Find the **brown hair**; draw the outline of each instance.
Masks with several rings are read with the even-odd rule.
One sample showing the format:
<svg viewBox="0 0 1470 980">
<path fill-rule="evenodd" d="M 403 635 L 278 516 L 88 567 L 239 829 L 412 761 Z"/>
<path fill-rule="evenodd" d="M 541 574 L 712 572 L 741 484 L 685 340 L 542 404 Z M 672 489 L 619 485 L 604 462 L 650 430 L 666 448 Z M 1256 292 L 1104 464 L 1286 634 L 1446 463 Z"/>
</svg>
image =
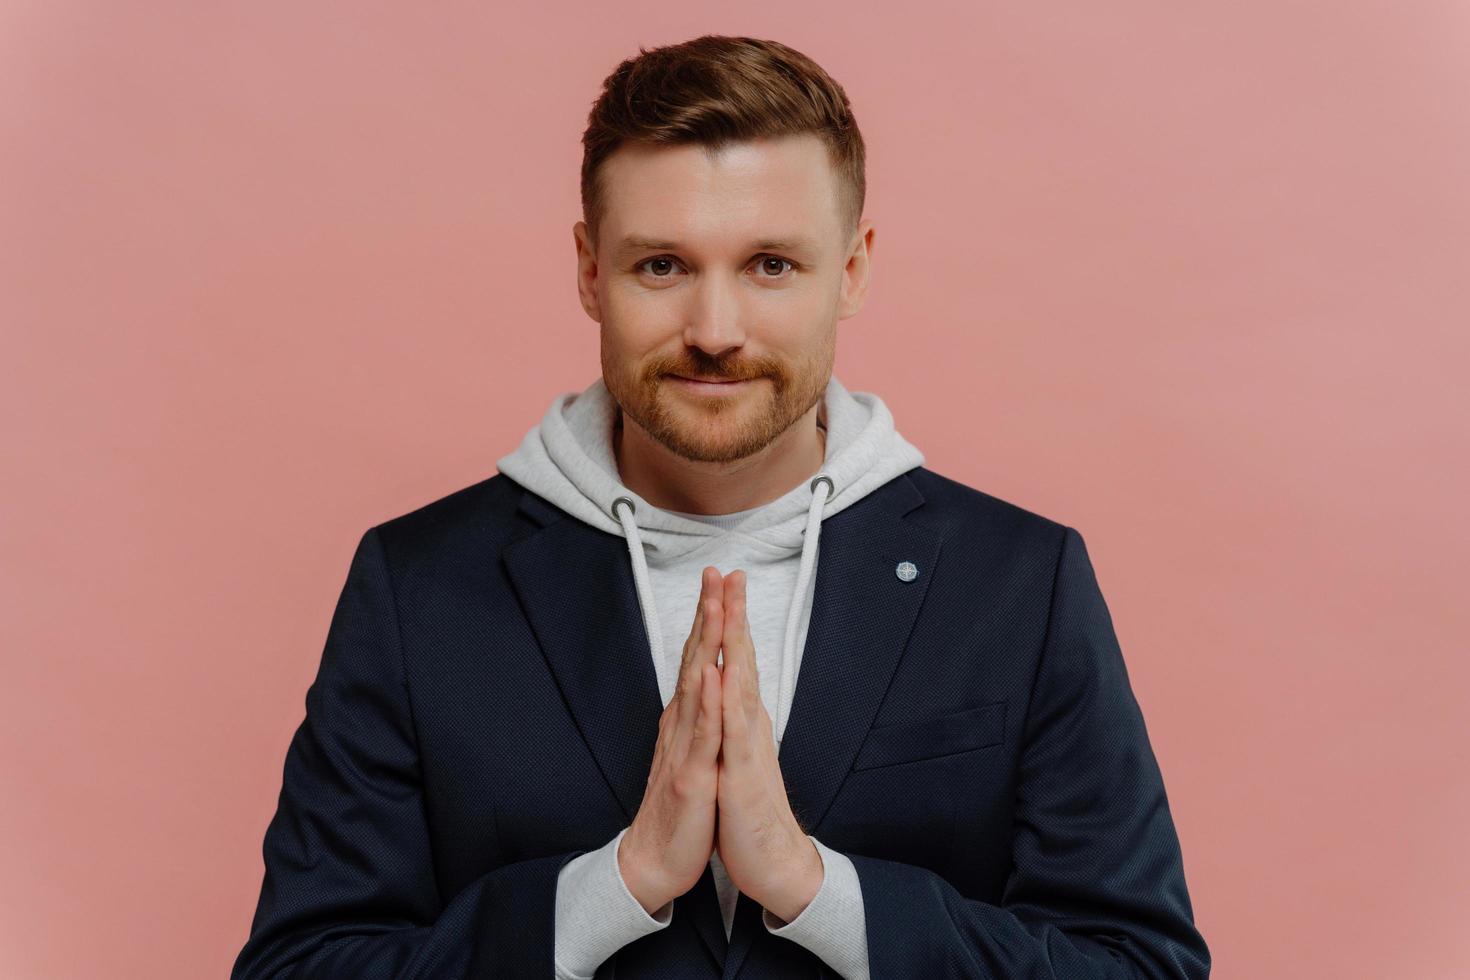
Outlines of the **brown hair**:
<svg viewBox="0 0 1470 980">
<path fill-rule="evenodd" d="M 598 173 L 601 163 L 626 140 L 658 144 L 701 144 L 715 151 L 728 142 L 812 132 L 825 141 L 840 183 L 839 200 L 849 234 L 857 228 L 865 198 L 865 145 L 843 88 L 810 58 L 779 42 L 745 37 L 706 35 L 680 43 L 646 50 L 622 62 L 604 81 L 603 91 L 591 109 L 582 139 L 584 152 L 581 175 L 582 214 L 595 248 L 603 205 Z"/>
</svg>

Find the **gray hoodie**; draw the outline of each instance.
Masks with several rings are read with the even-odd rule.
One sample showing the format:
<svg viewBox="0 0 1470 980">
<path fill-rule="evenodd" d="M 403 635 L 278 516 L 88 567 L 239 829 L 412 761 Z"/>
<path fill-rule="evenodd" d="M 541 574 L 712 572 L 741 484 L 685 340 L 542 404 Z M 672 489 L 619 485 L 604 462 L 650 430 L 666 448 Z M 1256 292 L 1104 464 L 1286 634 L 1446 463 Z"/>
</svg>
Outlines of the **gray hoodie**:
<svg viewBox="0 0 1470 980">
<path fill-rule="evenodd" d="M 724 574 L 737 568 L 746 570 L 749 620 L 756 649 L 760 694 L 770 716 L 778 751 L 795 688 L 814 594 L 821 520 L 855 503 L 871 491 L 924 462 L 924 455 L 896 431 L 891 414 L 877 394 L 849 392 L 834 375 L 828 379 L 817 421 L 827 432 L 822 469 L 773 502 L 731 515 L 691 515 L 656 508 L 620 482 L 611 439 L 621 411 L 600 377 L 580 393 L 560 394 L 514 452 L 498 460 L 499 471 L 581 521 L 625 538 L 663 704 L 671 701 L 684 642 L 692 625 L 703 566 L 714 565 Z M 566 864 L 558 880 L 555 935 L 557 977 L 585 980 L 622 945 L 670 924 L 672 901 L 651 916 L 628 891 L 617 862 L 617 849 L 626 828 L 605 845 Z M 822 887 L 803 913 L 789 923 L 763 911 L 766 929 L 810 949 L 847 980 L 867 980 L 866 941 L 860 886 L 850 860 L 811 837 L 825 865 Z M 715 852 L 710 861 L 728 937 L 738 894 Z"/>
</svg>

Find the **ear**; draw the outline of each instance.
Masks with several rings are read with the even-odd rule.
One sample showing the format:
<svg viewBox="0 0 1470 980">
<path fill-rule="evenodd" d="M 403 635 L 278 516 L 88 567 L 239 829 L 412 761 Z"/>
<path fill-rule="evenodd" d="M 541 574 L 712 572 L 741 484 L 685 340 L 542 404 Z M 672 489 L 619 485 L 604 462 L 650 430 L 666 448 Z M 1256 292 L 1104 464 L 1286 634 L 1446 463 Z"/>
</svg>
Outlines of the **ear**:
<svg viewBox="0 0 1470 980">
<path fill-rule="evenodd" d="M 855 231 L 842 275 L 837 319 L 844 319 L 856 314 L 863 304 L 870 280 L 871 257 L 875 232 L 872 222 L 864 217 Z"/>
<path fill-rule="evenodd" d="M 600 323 L 602 319 L 596 288 L 598 272 L 595 244 L 589 240 L 587 226 L 585 221 L 578 220 L 573 227 L 574 239 L 577 261 L 577 286 L 581 305 L 590 318 Z"/>
</svg>

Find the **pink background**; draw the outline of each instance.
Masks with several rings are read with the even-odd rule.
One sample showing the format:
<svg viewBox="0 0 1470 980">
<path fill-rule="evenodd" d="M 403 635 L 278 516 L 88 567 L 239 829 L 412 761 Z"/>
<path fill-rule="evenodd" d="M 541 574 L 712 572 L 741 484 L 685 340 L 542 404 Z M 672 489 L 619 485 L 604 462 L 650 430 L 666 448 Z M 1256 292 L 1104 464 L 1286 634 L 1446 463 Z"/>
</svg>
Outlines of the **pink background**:
<svg viewBox="0 0 1470 980">
<path fill-rule="evenodd" d="M 879 391 L 933 469 L 1080 529 L 1088 541 L 1165 776 L 1197 919 L 1223 978 L 1465 978 L 1470 869 L 1467 734 L 1467 357 L 1470 353 L 1470 8 L 1463 3 L 995 4 L 600 5 L 122 4 L 11 0 L 0 8 L 0 651 L 0 974 L 7 978 L 224 977 L 246 936 L 260 886 L 262 838 L 354 542 L 367 527 L 486 477 L 557 393 L 581 388 L 598 373 L 597 327 L 579 308 L 573 282 L 579 136 L 602 79 L 624 56 L 706 32 L 775 37 L 813 56 L 848 89 L 869 145 L 875 281 L 866 309 L 840 328 L 837 373 L 851 389 Z"/>
</svg>

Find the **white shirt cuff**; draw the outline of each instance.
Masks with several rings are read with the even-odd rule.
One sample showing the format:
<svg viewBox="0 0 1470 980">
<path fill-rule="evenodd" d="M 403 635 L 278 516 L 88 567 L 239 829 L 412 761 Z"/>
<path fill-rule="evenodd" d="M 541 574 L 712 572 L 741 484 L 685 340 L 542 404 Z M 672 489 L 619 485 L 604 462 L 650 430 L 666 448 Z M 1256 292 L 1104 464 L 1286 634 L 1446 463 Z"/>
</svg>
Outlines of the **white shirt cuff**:
<svg viewBox="0 0 1470 980">
<path fill-rule="evenodd" d="M 617 857 L 618 847 L 628 828 L 624 828 L 609 842 L 596 850 L 579 855 L 563 866 L 557 881 L 554 933 L 554 960 L 557 980 L 591 980 L 600 965 L 626 944 L 669 925 L 672 917 L 672 900 L 650 915 L 632 894 L 622 876 Z"/>
<path fill-rule="evenodd" d="M 818 957 L 845 980 L 869 980 L 866 926 L 860 881 L 854 865 L 846 855 L 827 847 L 809 834 L 823 862 L 824 874 L 821 886 L 807 907 L 792 921 L 785 923 L 767 909 L 762 911 L 762 921 L 770 933 L 800 944 Z"/>
</svg>

